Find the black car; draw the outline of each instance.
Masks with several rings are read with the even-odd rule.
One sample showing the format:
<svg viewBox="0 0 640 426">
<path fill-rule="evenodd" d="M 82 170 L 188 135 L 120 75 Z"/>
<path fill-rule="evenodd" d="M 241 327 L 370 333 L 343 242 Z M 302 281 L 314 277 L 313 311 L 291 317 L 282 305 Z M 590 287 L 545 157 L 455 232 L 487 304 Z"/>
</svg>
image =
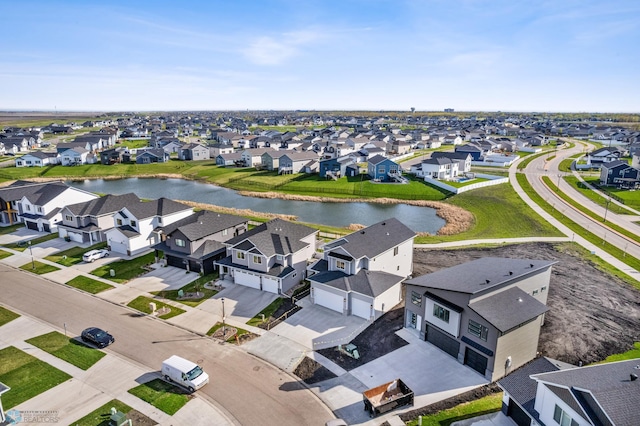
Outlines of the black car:
<svg viewBox="0 0 640 426">
<path fill-rule="evenodd" d="M 100 348 L 104 348 L 115 341 L 114 337 L 107 332 L 95 327 L 91 327 L 86 329 L 82 331 L 81 338 L 83 342 L 90 342 L 94 344 Z"/>
</svg>

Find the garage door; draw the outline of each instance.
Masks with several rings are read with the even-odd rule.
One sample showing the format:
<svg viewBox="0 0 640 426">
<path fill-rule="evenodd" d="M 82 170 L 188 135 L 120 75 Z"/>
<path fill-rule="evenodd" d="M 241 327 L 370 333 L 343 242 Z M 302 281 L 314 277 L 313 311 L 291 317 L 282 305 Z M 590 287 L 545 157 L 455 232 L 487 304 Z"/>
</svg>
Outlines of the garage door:
<svg viewBox="0 0 640 426">
<path fill-rule="evenodd" d="M 351 300 L 352 303 L 351 308 L 351 315 L 356 316 L 369 320 L 371 316 L 371 303 L 369 302 L 353 298 Z"/>
<path fill-rule="evenodd" d="M 479 372 L 480 374 L 485 375 L 485 373 L 488 361 L 486 357 L 471 349 L 467 347 L 465 351 L 465 355 L 464 364 Z"/>
<path fill-rule="evenodd" d="M 260 276 L 254 275 L 241 271 L 235 271 L 234 279 L 235 283 L 253 288 L 260 290 Z"/>
<path fill-rule="evenodd" d="M 35 230 L 37 231 L 38 229 L 37 222 L 27 221 L 25 222 L 27 229 Z"/>
<path fill-rule="evenodd" d="M 109 246 L 111 250 L 118 253 L 127 254 L 127 246 L 126 242 L 119 242 L 113 240 L 109 242 Z"/>
<path fill-rule="evenodd" d="M 266 277 L 262 277 L 262 290 L 268 292 L 278 294 L 279 292 L 279 284 L 277 279 L 270 278 Z"/>
<path fill-rule="evenodd" d="M 314 288 L 314 303 L 318 305 L 323 306 L 330 309 L 343 314 L 343 297 L 326 291 L 318 288 Z"/>
<path fill-rule="evenodd" d="M 43 231 L 46 232 L 50 232 L 50 225 L 46 223 L 43 223 Z"/>
<path fill-rule="evenodd" d="M 68 232 L 67 236 L 68 236 L 71 241 L 82 243 L 83 241 L 83 237 L 81 233 Z"/>
<path fill-rule="evenodd" d="M 523 409 L 518 405 L 510 398 L 508 407 L 507 412 L 507 416 L 511 417 L 518 426 L 531 426 L 531 419 Z"/>
<path fill-rule="evenodd" d="M 177 267 L 182 269 L 186 269 L 186 265 L 184 264 L 183 259 L 178 257 L 167 255 L 166 256 L 166 261 L 168 266 L 170 266 Z"/>
<path fill-rule="evenodd" d="M 460 343 L 456 340 L 432 326 L 427 326 L 426 340 L 447 353 L 456 358 L 457 358 L 459 350 Z"/>
</svg>

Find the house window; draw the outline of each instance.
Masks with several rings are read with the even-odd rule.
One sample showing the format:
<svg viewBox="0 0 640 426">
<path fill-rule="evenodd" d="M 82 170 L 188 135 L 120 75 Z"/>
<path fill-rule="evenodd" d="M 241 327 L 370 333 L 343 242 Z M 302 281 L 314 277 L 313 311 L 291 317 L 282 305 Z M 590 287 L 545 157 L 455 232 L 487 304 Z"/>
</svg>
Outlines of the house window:
<svg viewBox="0 0 640 426">
<path fill-rule="evenodd" d="M 179 239 L 175 239 L 175 242 L 176 246 L 181 247 L 185 247 L 186 245 L 186 244 L 185 240 Z"/>
<path fill-rule="evenodd" d="M 487 341 L 488 332 L 488 328 L 472 320 L 469 320 L 468 329 L 469 334 L 470 334 L 481 339 L 482 340 Z"/>
<path fill-rule="evenodd" d="M 122 219 L 116 219 L 116 222 L 117 226 L 122 226 L 123 224 Z"/>
<path fill-rule="evenodd" d="M 25 209 L 26 211 L 30 211 L 30 206 L 29 205 L 25 205 Z"/>
<path fill-rule="evenodd" d="M 436 304 L 434 304 L 433 312 L 433 316 L 434 316 L 447 323 L 449 323 L 449 321 L 450 311 Z"/>
<path fill-rule="evenodd" d="M 422 298 L 421 294 L 418 293 L 414 291 L 412 291 L 411 296 L 411 301 L 414 305 L 421 306 Z"/>
<path fill-rule="evenodd" d="M 343 261 L 338 260 L 337 262 L 336 260 L 336 266 L 339 270 L 340 269 L 344 270 L 345 268 L 345 262 Z"/>
<path fill-rule="evenodd" d="M 262 262 L 262 258 L 259 256 L 254 255 L 253 258 L 253 263 L 257 264 L 261 264 Z"/>
<path fill-rule="evenodd" d="M 43 211 L 41 206 L 37 206 L 36 208 L 38 213 L 42 213 L 42 211 Z"/>
<path fill-rule="evenodd" d="M 228 235 L 228 229 L 224 229 L 222 232 L 223 237 L 224 236 Z"/>
<path fill-rule="evenodd" d="M 136 221 L 132 221 L 134 220 L 130 221 L 130 224 L 132 227 L 136 227 L 137 225 Z"/>
<path fill-rule="evenodd" d="M 157 219 L 158 224 L 162 224 L 162 218 L 160 217 L 158 217 L 158 221 Z"/>
<path fill-rule="evenodd" d="M 578 422 L 572 419 L 568 414 L 568 413 L 563 410 L 556 404 L 554 409 L 554 413 L 553 418 L 560 426 L 579 426 Z"/>
<path fill-rule="evenodd" d="M 538 294 L 539 292 L 539 290 L 533 290 L 533 293 L 532 293 L 534 296 Z"/>
<path fill-rule="evenodd" d="M 417 326 L 417 314 L 412 312 L 409 314 L 410 316 L 409 326 L 412 328 L 416 328 Z"/>
<path fill-rule="evenodd" d="M 385 168 L 386 167 L 382 166 L 380 168 L 379 166 L 378 173 L 379 174 L 385 174 Z"/>
<path fill-rule="evenodd" d="M 546 291 L 547 287 L 545 286 L 544 285 L 541 289 L 541 293 L 542 292 Z"/>
<path fill-rule="evenodd" d="M 236 258 L 239 259 L 245 259 L 245 255 L 244 252 L 237 251 L 236 254 Z"/>
<path fill-rule="evenodd" d="M 65 220 L 68 221 L 73 221 L 73 216 L 69 215 L 65 215 Z"/>
<path fill-rule="evenodd" d="M 397 256 L 399 252 L 399 247 L 395 247 L 393 253 L 394 256 Z"/>
</svg>

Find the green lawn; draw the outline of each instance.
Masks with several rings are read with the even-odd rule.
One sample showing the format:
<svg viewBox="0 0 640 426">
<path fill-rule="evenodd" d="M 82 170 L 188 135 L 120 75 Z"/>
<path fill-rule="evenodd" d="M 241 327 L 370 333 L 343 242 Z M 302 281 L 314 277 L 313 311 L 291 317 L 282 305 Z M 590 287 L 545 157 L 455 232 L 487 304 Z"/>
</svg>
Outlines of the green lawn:
<svg viewBox="0 0 640 426">
<path fill-rule="evenodd" d="M 3 259 L 9 257 L 13 255 L 14 254 L 6 251 L 0 250 L 0 259 Z"/>
<path fill-rule="evenodd" d="M 37 261 L 33 261 L 23 265 L 19 267 L 21 269 L 32 272 L 36 274 L 40 275 L 56 271 L 61 269 L 54 266 Z"/>
<path fill-rule="evenodd" d="M 0 326 L 1 326 L 19 317 L 21 316 L 1 306 L 0 307 Z"/>
<path fill-rule="evenodd" d="M 150 139 L 129 139 L 125 140 L 122 140 L 120 143 L 121 146 L 125 146 L 130 149 L 134 149 L 148 147 L 149 145 Z"/>
<path fill-rule="evenodd" d="M 604 208 L 607 203 L 607 199 L 598 193 L 584 186 L 579 179 L 574 176 L 567 176 L 562 179 L 569 184 L 575 189 L 595 203 L 599 205 Z M 634 214 L 634 213 L 625 208 L 618 205 L 614 203 L 609 203 L 608 209 L 612 212 L 618 214 Z M 596 179 L 594 182 L 590 179 L 588 180 L 584 179 L 589 183 L 599 183 L 599 179 Z"/>
<path fill-rule="evenodd" d="M 257 326 L 262 323 L 262 319 L 261 314 L 264 314 L 264 319 L 269 319 L 272 315 L 282 304 L 284 300 L 282 298 L 278 298 L 275 300 L 247 322 L 247 324 L 253 326 Z"/>
<path fill-rule="evenodd" d="M 173 290 L 152 292 L 152 294 L 190 306 L 194 307 L 197 306 L 204 301 L 212 297 L 218 293 L 218 291 L 206 288 L 204 288 L 204 284 L 218 278 L 218 273 L 215 273 L 199 277 L 194 281 L 184 286 L 178 290 Z M 183 290 L 184 294 L 194 292 L 196 291 L 196 287 L 198 287 L 198 291 L 202 296 L 196 299 L 180 299 L 178 295 L 179 290 Z"/>
<path fill-rule="evenodd" d="M 112 289 L 113 286 L 91 278 L 83 276 L 78 276 L 65 283 L 68 285 L 74 287 L 92 294 L 96 294 L 106 290 Z"/>
<path fill-rule="evenodd" d="M 0 350 L 0 381 L 12 389 L 2 396 L 3 409 L 7 410 L 44 392 L 71 378 L 71 376 L 36 358 L 14 347 L 8 347 Z"/>
<path fill-rule="evenodd" d="M 25 225 L 22 223 L 18 223 L 20 224 L 16 224 L 3 227 L 0 227 L 0 235 L 3 235 L 10 234 L 21 228 L 24 228 Z"/>
<path fill-rule="evenodd" d="M 227 324 L 226 327 L 228 328 L 230 327 L 236 329 L 236 334 L 228 339 L 226 341 L 230 343 L 237 343 L 236 336 L 239 337 L 245 334 L 249 334 L 249 331 L 235 326 L 231 326 Z M 219 322 L 212 326 L 206 334 L 209 336 L 211 336 L 218 330 L 223 327 L 223 326 L 222 322 Z M 224 333 L 227 334 L 227 332 Z"/>
<path fill-rule="evenodd" d="M 74 426 L 109 426 L 110 424 L 111 408 L 116 408 L 116 410 L 125 414 L 130 412 L 133 408 L 115 399 L 103 405 L 82 418 L 70 424 Z"/>
<path fill-rule="evenodd" d="M 174 414 L 184 406 L 193 396 L 187 394 L 185 390 L 175 385 L 166 382 L 160 379 L 156 379 L 138 386 L 127 391 L 164 412 L 170 415 Z"/>
<path fill-rule="evenodd" d="M 83 370 L 87 370 L 105 356 L 105 353 L 85 345 L 56 331 L 48 333 L 25 341 Z"/>
<path fill-rule="evenodd" d="M 185 312 L 184 310 L 173 306 L 171 306 L 158 300 L 143 296 L 140 296 L 128 303 L 127 306 L 131 307 L 137 310 L 147 314 L 151 314 L 151 310 L 148 304 L 152 302 L 156 304 L 156 310 L 160 310 L 161 308 L 166 307 L 170 308 L 170 312 L 158 317 L 164 319 L 168 319 L 175 316 L 179 315 Z"/>
<path fill-rule="evenodd" d="M 636 209 L 640 209 L 640 191 L 634 191 L 619 189 L 611 187 L 612 188 L 606 188 L 606 192 L 616 197 L 627 206 Z"/>
<path fill-rule="evenodd" d="M 82 247 L 73 247 L 67 250 L 59 252 L 55 254 L 45 257 L 46 259 L 64 266 L 71 266 L 78 263 L 82 262 L 82 256 L 87 252 L 91 250 L 98 249 L 102 249 L 107 247 L 106 242 L 101 242 L 86 248 Z"/>
<path fill-rule="evenodd" d="M 91 274 L 109 280 L 119 283 L 123 283 L 139 276 L 147 272 L 143 267 L 152 264 L 155 260 L 155 256 L 153 252 L 130 260 L 120 260 L 102 266 L 92 271 Z M 115 270 L 115 277 L 110 276 L 110 270 Z"/>
<path fill-rule="evenodd" d="M 640 358 L 640 342 L 634 343 L 634 348 L 624 353 L 611 355 L 602 362 L 611 362 L 627 360 Z"/>
<path fill-rule="evenodd" d="M 422 416 L 422 426 L 448 426 L 454 422 L 474 417 L 499 411 L 502 404 L 502 392 L 491 395 L 469 402 L 461 404 L 449 409 L 430 415 Z M 417 418 L 407 423 L 408 426 L 415 426 L 419 424 Z"/>
<path fill-rule="evenodd" d="M 4 247 L 23 252 L 28 249 L 31 244 L 32 247 L 38 244 L 43 242 L 58 238 L 58 234 L 49 234 L 30 240 L 29 242 L 25 241 L 20 241 L 15 243 L 5 244 Z"/>
</svg>

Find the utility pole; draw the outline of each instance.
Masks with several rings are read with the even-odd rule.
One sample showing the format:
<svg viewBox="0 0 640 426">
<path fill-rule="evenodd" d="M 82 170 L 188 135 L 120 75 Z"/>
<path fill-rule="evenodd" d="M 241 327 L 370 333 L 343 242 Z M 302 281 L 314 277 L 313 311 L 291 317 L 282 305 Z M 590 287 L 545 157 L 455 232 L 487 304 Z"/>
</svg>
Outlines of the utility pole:
<svg viewBox="0 0 640 426">
<path fill-rule="evenodd" d="M 609 205 L 610 201 L 611 203 L 611 198 L 608 198 L 606 204 L 604 217 L 603 219 L 603 223 L 606 223 L 607 211 L 608 213 Z"/>
</svg>

